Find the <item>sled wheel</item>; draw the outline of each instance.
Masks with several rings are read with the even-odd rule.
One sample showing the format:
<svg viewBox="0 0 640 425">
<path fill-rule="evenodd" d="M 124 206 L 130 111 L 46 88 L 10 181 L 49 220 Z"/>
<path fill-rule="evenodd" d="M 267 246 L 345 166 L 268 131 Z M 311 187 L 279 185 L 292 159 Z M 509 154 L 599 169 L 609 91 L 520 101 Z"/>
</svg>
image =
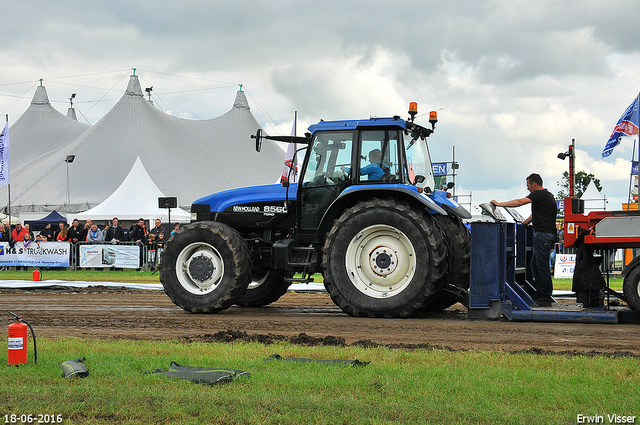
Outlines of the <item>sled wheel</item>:
<svg viewBox="0 0 640 425">
<path fill-rule="evenodd" d="M 286 275 L 284 272 L 271 270 L 255 270 L 252 276 L 252 282 L 248 285 L 247 290 L 243 296 L 235 304 L 246 307 L 257 307 L 264 306 L 276 301 L 287 292 L 290 282 L 284 281 L 285 277 L 291 277 L 291 274 Z"/>
<path fill-rule="evenodd" d="M 402 201 L 375 198 L 357 204 L 344 212 L 334 224 L 327 236 L 323 250 L 323 265 L 325 286 L 335 304 L 348 314 L 356 316 L 383 317 L 408 317 L 418 312 L 443 285 L 447 264 L 445 245 L 441 231 L 430 216 Z"/>
<path fill-rule="evenodd" d="M 629 306 L 636 314 L 640 315 L 640 265 L 633 268 L 625 277 L 623 283 L 623 293 Z"/>
<path fill-rule="evenodd" d="M 234 230 L 223 224 L 215 222 L 196 222 L 179 229 L 168 242 L 162 254 L 160 279 L 166 293 L 175 304 L 188 311 L 196 313 L 213 313 L 229 308 L 243 295 L 251 279 L 252 268 L 249 252 L 245 242 Z"/>
<path fill-rule="evenodd" d="M 452 216 L 434 215 L 436 222 L 443 232 L 445 236 L 445 243 L 447 247 L 449 262 L 449 267 L 446 274 L 446 284 L 468 291 L 470 282 L 470 263 L 471 241 L 470 232 L 458 217 Z M 434 301 L 427 305 L 426 311 L 440 311 L 449 307 L 459 301 L 459 298 L 447 291 L 444 287 L 435 297 Z"/>
</svg>

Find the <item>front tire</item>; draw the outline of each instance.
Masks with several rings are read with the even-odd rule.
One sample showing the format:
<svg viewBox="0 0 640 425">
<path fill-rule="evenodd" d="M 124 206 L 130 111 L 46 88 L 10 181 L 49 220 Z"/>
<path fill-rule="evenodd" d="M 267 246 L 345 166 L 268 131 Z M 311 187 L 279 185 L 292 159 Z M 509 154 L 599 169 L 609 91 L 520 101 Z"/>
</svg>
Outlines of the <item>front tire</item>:
<svg viewBox="0 0 640 425">
<path fill-rule="evenodd" d="M 629 306 L 636 314 L 640 315 L 640 265 L 637 265 L 625 276 L 623 284 L 623 293 Z"/>
<path fill-rule="evenodd" d="M 214 313 L 229 308 L 244 294 L 251 279 L 252 266 L 248 249 L 244 240 L 232 228 L 217 222 L 196 222 L 181 228 L 169 239 L 163 252 L 160 270 L 160 279 L 166 293 L 175 304 L 188 311 L 196 313 Z"/>
<path fill-rule="evenodd" d="M 447 266 L 447 259 L 443 236 L 430 215 L 402 201 L 375 198 L 357 204 L 344 212 L 334 224 L 327 236 L 323 250 L 323 264 L 325 286 L 335 304 L 348 314 L 356 316 L 383 317 L 409 317 L 420 311 L 442 287 Z"/>
<path fill-rule="evenodd" d="M 280 271 L 270 270 L 255 270 L 252 276 L 252 280 L 249 284 L 245 293 L 236 304 L 245 307 L 261 307 L 272 303 L 276 301 L 286 293 L 290 285 L 290 282 L 285 281 L 285 277 L 289 277 L 292 275 Z"/>
</svg>

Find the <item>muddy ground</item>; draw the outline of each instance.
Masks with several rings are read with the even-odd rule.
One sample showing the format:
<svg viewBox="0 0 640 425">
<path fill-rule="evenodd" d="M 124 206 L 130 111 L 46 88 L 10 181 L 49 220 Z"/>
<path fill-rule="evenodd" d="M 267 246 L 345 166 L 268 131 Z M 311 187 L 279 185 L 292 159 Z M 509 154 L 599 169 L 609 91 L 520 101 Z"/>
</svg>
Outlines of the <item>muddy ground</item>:
<svg viewBox="0 0 640 425">
<path fill-rule="evenodd" d="M 202 315 L 188 313 L 173 304 L 163 292 L 91 287 L 77 290 L 0 290 L 0 311 L 11 311 L 21 314 L 34 328 L 38 337 L 76 336 L 81 337 L 147 339 L 155 340 L 168 339 L 215 341 L 252 340 L 267 342 L 278 340 L 288 340 L 294 343 L 314 345 L 348 345 L 371 346 L 381 345 L 397 348 L 441 348 L 453 350 L 486 350 L 529 351 L 543 353 L 596 354 L 640 356 L 640 321 L 634 317 L 629 323 L 612 324 L 509 322 L 504 320 L 488 320 L 468 319 L 465 308 L 458 304 L 444 312 L 411 319 L 375 319 L 350 317 L 337 308 L 326 294 L 289 293 L 270 306 L 261 308 L 247 308 L 235 307 L 218 314 Z M 11 317 L 5 313 L 5 324 L 11 323 Z"/>
</svg>

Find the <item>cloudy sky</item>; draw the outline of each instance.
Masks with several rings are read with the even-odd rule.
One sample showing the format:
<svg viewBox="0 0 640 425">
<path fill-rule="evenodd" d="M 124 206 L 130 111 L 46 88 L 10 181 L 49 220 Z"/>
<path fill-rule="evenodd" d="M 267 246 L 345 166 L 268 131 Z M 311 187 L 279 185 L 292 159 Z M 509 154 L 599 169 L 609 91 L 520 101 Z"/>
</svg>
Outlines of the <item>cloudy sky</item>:
<svg viewBox="0 0 640 425">
<path fill-rule="evenodd" d="M 433 161 L 451 161 L 453 146 L 460 167 L 456 182 L 472 192 L 474 203 L 514 198 L 527 175 L 538 171 L 551 191 L 557 193 L 557 184 L 569 163 L 556 158 L 575 138 L 577 146 L 577 168 L 595 174 L 601 181 L 611 209 L 620 209 L 620 202 L 626 202 L 633 140 L 627 137 L 610 158 L 602 159 L 600 153 L 618 119 L 640 90 L 640 46 L 636 29 L 640 18 L 640 4 L 635 0 L 593 0 L 399 1 L 208 1 L 42 1 L 4 0 L 0 76 L 0 110 L 15 122 L 28 106 L 41 78 L 53 105 L 65 113 L 71 92 L 78 94 L 75 100 L 80 120 L 95 124 L 121 97 L 134 67 L 143 87 L 153 86 L 153 102 L 166 112 L 186 118 L 201 119 L 217 117 L 229 110 L 241 83 L 257 119 L 270 134 L 289 134 L 294 112 L 298 111 L 299 131 L 322 119 L 349 119 L 376 116 L 407 115 L 408 102 L 416 100 L 421 115 L 437 109 L 440 121 L 430 143 Z M 428 125 L 428 114 L 417 119 Z"/>
</svg>

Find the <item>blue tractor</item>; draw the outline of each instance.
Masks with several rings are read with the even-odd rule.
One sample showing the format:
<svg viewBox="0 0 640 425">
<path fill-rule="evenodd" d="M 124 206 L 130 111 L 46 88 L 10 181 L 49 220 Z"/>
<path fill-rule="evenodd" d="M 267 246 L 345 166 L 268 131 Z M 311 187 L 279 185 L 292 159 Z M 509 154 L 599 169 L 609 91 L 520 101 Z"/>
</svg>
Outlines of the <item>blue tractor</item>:
<svg viewBox="0 0 640 425">
<path fill-rule="evenodd" d="M 409 317 L 426 310 L 439 310 L 454 304 L 468 288 L 470 265 L 470 235 L 462 220 L 472 215 L 452 199 L 445 188 L 436 188 L 426 139 L 433 133 L 438 118 L 435 112 L 430 113 L 430 129 L 414 123 L 417 106 L 411 103 L 408 121 L 398 117 L 332 121 L 323 121 L 311 126 L 304 137 L 264 135 L 260 129 L 254 136 L 258 152 L 264 139 L 301 144 L 306 152 L 298 183 L 287 183 L 232 189 L 201 198 L 191 205 L 192 223 L 183 227 L 170 238 L 162 255 L 160 278 L 166 293 L 177 306 L 194 313 L 217 313 L 232 306 L 263 306 L 278 300 L 293 282 L 310 282 L 312 274 L 321 273 L 327 290 L 335 304 L 349 315 L 371 317 Z"/>
</svg>

